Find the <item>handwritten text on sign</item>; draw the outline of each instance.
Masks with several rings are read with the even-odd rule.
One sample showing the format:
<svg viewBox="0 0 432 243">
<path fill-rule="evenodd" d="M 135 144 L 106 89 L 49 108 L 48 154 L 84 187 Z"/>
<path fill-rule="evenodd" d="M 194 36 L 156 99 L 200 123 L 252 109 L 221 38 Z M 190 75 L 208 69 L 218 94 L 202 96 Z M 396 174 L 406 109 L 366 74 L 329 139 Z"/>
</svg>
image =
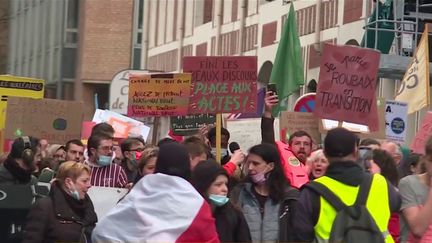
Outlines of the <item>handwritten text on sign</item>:
<svg viewBox="0 0 432 243">
<path fill-rule="evenodd" d="M 319 80 L 317 92 L 315 113 L 318 117 L 323 118 L 350 122 L 359 124 L 368 125 L 371 131 L 377 131 L 379 128 L 375 95 L 376 81 L 380 55 L 378 51 L 364 48 L 348 46 L 338 46 L 330 44 L 325 44 L 323 57 L 321 62 Z"/>
<path fill-rule="evenodd" d="M 159 74 L 134 76 L 130 77 L 129 88 L 128 111 L 128 116 L 133 117 L 158 116 L 168 116 L 187 115 L 188 105 L 190 90 L 191 74 L 183 74 Z"/>
<path fill-rule="evenodd" d="M 257 99 L 256 95 L 257 85 L 257 57 L 185 57 L 183 61 L 183 68 L 185 72 L 192 72 L 192 77 L 191 96 L 189 106 L 189 114 L 204 114 L 240 112 L 246 112 L 255 113 Z"/>
</svg>

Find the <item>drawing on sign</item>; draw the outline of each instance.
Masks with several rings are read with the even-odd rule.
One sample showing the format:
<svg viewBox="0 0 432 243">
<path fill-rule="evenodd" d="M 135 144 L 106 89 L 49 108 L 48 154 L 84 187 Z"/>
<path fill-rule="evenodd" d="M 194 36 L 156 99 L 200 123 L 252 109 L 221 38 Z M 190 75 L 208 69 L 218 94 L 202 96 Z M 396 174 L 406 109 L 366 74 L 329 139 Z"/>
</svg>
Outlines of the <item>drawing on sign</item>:
<svg viewBox="0 0 432 243">
<path fill-rule="evenodd" d="M 189 107 L 189 114 L 204 114 L 227 113 L 243 112 L 256 113 L 257 99 L 256 95 L 257 89 L 257 57 L 185 57 L 183 63 L 184 72 L 188 72 L 192 73 L 191 97 Z"/>
<path fill-rule="evenodd" d="M 379 128 L 375 94 L 376 82 L 379 60 L 379 52 L 370 49 L 348 46 L 340 46 L 325 44 L 324 53 L 321 64 L 320 73 L 317 92 L 315 113 L 318 117 L 323 118 L 350 122 L 359 124 L 368 125 L 371 131 L 377 131 Z"/>
</svg>

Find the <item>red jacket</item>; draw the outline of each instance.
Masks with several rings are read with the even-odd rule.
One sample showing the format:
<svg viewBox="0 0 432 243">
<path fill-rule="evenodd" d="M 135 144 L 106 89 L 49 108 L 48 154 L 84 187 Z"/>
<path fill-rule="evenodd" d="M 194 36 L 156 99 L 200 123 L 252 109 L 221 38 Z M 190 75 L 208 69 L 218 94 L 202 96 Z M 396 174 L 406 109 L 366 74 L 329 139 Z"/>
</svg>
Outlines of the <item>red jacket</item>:
<svg viewBox="0 0 432 243">
<path fill-rule="evenodd" d="M 309 182 L 309 178 L 306 166 L 300 162 L 297 158 L 293 153 L 288 145 L 280 141 L 275 141 L 281 158 L 281 166 L 285 173 L 285 175 L 290 182 L 291 186 L 296 187 L 294 188 L 299 188 L 303 185 Z"/>
</svg>

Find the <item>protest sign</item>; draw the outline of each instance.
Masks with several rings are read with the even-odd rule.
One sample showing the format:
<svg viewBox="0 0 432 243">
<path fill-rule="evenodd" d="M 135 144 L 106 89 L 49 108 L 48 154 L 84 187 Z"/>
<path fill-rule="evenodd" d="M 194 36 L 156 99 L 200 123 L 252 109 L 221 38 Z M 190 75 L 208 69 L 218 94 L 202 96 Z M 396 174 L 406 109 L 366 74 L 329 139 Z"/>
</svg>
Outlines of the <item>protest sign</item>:
<svg viewBox="0 0 432 243">
<path fill-rule="evenodd" d="M 407 103 L 403 102 L 394 101 L 388 100 L 386 103 L 386 134 L 387 140 L 404 143 L 405 142 L 407 126 L 408 107 Z"/>
<path fill-rule="evenodd" d="M 414 153 L 425 154 L 425 145 L 427 141 L 432 134 L 432 112 L 427 112 L 417 133 L 414 139 L 411 144 L 410 148 Z"/>
<path fill-rule="evenodd" d="M 37 99 L 18 97 L 9 97 L 6 112 L 6 118 L 5 139 L 13 139 L 20 136 L 34 136 L 41 139 L 47 139 L 51 143 L 65 144 L 68 140 L 81 138 L 81 127 L 84 114 L 82 102 L 47 99 Z"/>
<path fill-rule="evenodd" d="M 125 128 L 125 123 L 129 125 L 128 135 L 125 137 L 142 137 L 146 141 L 148 140 L 148 136 L 150 132 L 150 127 L 141 122 L 136 120 L 112 111 L 106 110 L 97 109 L 94 114 L 92 121 L 96 123 L 96 124 L 100 123 L 105 122 L 109 123 L 115 120 L 121 121 L 122 127 Z M 117 133 L 123 133 L 124 138 L 125 131 L 121 132 L 121 131 L 116 131 L 116 126 L 114 128 Z M 115 137 L 117 138 L 121 138 L 123 137 Z"/>
<path fill-rule="evenodd" d="M 381 98 L 377 98 L 378 121 L 379 127 L 378 131 L 371 132 L 368 126 L 363 125 L 354 123 L 345 122 L 345 121 L 341 122 L 333 120 L 327 119 L 322 119 L 319 123 L 319 130 L 321 134 L 326 134 L 328 130 L 330 130 L 339 126 L 356 133 L 361 139 L 367 138 L 382 139 L 386 139 L 386 129 L 385 110 L 386 108 L 385 103 L 385 99 Z"/>
<path fill-rule="evenodd" d="M 249 150 L 253 146 L 261 143 L 262 140 L 261 135 L 261 118 L 251 118 L 247 119 L 243 119 L 227 120 L 225 121 L 226 125 L 226 129 L 230 132 L 230 141 L 234 141 L 239 144 L 241 149 L 245 152 Z M 275 140 L 279 140 L 280 136 L 279 127 L 279 120 L 277 117 L 274 122 L 274 126 Z"/>
<path fill-rule="evenodd" d="M 87 192 L 94 206 L 95 211 L 98 218 L 100 220 L 113 208 L 116 206 L 120 199 L 124 197 L 128 193 L 127 189 L 120 188 L 100 187 L 92 186 Z"/>
<path fill-rule="evenodd" d="M 282 112 L 280 116 L 280 128 L 282 140 L 287 141 L 290 135 L 295 132 L 301 130 L 307 132 L 312 138 L 315 144 L 321 144 L 321 136 L 319 130 L 319 124 L 318 118 L 315 117 L 313 113 L 305 112 Z"/>
<path fill-rule="evenodd" d="M 0 130 L 5 128 L 5 117 L 8 97 L 12 96 L 17 97 L 42 98 L 43 98 L 44 94 L 44 81 L 39 79 L 35 79 L 22 77 L 18 77 L 9 75 L 0 75 Z"/>
<path fill-rule="evenodd" d="M 135 76 L 130 76 L 129 91 L 128 116 L 133 117 L 160 116 L 167 116 L 186 115 L 188 110 L 188 106 L 190 91 L 191 75 L 186 73 L 180 74 L 159 74 Z"/>
<path fill-rule="evenodd" d="M 183 136 L 192 135 L 196 133 L 202 126 L 215 124 L 216 120 L 216 119 L 215 115 L 209 114 L 202 114 L 198 115 L 193 115 L 183 116 L 171 117 L 171 127 L 173 131 L 173 135 Z"/>
<path fill-rule="evenodd" d="M 93 128 L 96 124 L 96 123 L 92 121 L 83 121 L 82 126 L 81 135 L 81 139 L 86 140 L 90 137 Z"/>
<path fill-rule="evenodd" d="M 326 43 L 324 47 L 324 51 L 320 67 L 320 71 L 316 101 L 315 115 L 321 118 L 336 120 L 365 125 L 369 126 L 370 131 L 375 131 L 379 130 L 378 118 L 375 95 L 376 89 L 376 81 L 380 58 L 380 53 L 375 50 L 365 48 L 350 46 L 339 46 Z"/>
<path fill-rule="evenodd" d="M 204 114 L 227 113 L 257 113 L 257 56 L 241 56 L 237 57 L 184 57 L 183 62 L 183 71 L 192 73 L 191 95 L 189 103 L 189 114 Z"/>
<path fill-rule="evenodd" d="M 128 123 L 114 117 L 112 117 L 108 120 L 108 124 L 109 124 L 113 127 L 115 132 L 114 135 L 115 138 L 127 138 L 130 130 L 131 129 L 131 125 Z"/>
</svg>

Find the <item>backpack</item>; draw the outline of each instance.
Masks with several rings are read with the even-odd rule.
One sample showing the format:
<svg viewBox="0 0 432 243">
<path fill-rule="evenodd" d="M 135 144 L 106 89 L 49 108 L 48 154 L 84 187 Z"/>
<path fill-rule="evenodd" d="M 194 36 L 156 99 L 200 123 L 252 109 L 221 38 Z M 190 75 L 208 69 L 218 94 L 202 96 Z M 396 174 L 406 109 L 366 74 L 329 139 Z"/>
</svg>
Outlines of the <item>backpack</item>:
<svg viewBox="0 0 432 243">
<path fill-rule="evenodd" d="M 353 205 L 349 206 L 343 203 L 339 197 L 337 196 L 325 186 L 317 182 L 313 181 L 306 186 L 321 195 L 330 205 L 334 207 L 337 213 L 332 226 L 328 243 L 362 243 L 366 242 L 371 243 L 384 243 L 385 241 L 384 236 L 366 207 L 366 203 L 372 182 L 373 177 L 371 175 L 367 174 L 361 183 L 355 203 Z"/>
</svg>

